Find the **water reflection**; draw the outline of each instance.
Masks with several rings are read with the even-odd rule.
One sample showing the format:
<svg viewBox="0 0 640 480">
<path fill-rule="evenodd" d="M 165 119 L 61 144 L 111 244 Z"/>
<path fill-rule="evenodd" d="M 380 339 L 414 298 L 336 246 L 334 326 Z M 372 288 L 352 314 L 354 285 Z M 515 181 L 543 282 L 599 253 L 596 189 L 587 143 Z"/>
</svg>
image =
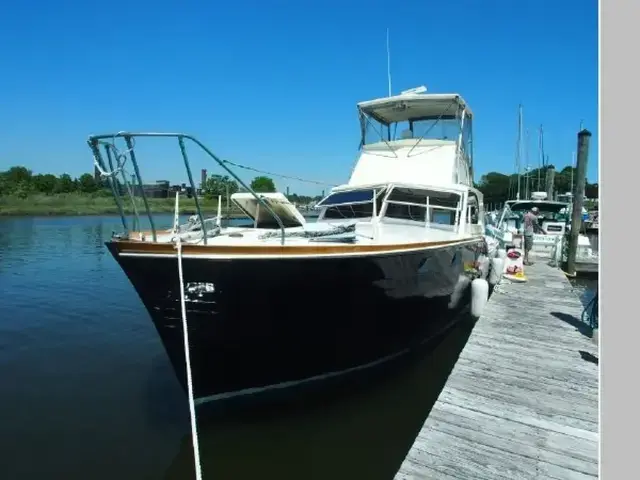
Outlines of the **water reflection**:
<svg viewBox="0 0 640 480">
<path fill-rule="evenodd" d="M 21 263 L 27 260 L 35 239 L 35 220 L 31 218 L 11 219 L 2 219 L 0 216 L 0 270 L 5 270 L 11 267 L 12 262 L 16 262 Z"/>
<path fill-rule="evenodd" d="M 377 380 L 358 385 L 350 384 L 343 389 L 295 403 L 265 407 L 249 414 L 228 415 L 224 421 L 209 420 L 200 426 L 199 437 L 204 478 L 235 479 L 275 478 L 284 479 L 348 479 L 387 480 L 394 477 L 427 417 L 471 332 L 471 322 L 462 322 L 445 336 L 433 352 L 399 365 Z M 194 478 L 191 436 L 184 436 L 180 451 L 164 477 L 168 480 Z"/>
</svg>

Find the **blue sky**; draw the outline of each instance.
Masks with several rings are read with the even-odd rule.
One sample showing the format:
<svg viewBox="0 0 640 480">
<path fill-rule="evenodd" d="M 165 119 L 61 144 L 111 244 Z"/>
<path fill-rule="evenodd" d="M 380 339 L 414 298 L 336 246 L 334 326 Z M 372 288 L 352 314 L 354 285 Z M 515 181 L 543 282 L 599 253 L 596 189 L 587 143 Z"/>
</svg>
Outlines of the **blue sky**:
<svg viewBox="0 0 640 480">
<path fill-rule="evenodd" d="M 40 0 L 7 4 L 0 19 L 0 127 L 3 133 L 0 148 L 0 170 L 19 163 L 37 172 L 80 174 L 92 170 L 92 158 L 85 141 L 89 134 L 124 130 L 177 131 L 194 134 L 221 157 L 260 169 L 333 183 L 345 183 L 357 153 L 359 139 L 356 102 L 387 95 L 386 28 L 390 29 L 392 84 L 394 93 L 423 84 L 433 93 L 459 92 L 474 109 L 476 179 L 488 171 L 513 172 L 516 143 L 518 103 L 523 103 L 525 127 L 530 130 L 530 164 L 537 166 L 537 128 L 544 124 L 545 149 L 557 169 L 570 164 L 581 119 L 593 133 L 588 173 L 590 182 L 598 180 L 598 90 L 597 0 L 490 1 L 468 0 L 383 2 L 354 0 L 209 2 L 155 0 L 93 2 Z M 177 145 L 161 142 L 139 147 L 144 180 L 186 181 Z M 276 178 L 277 187 L 303 193 L 319 193 L 322 187 Z M 194 154 L 196 176 L 206 160 Z M 239 172 L 247 180 L 252 173 Z M 209 172 L 219 172 L 209 163 Z"/>
</svg>

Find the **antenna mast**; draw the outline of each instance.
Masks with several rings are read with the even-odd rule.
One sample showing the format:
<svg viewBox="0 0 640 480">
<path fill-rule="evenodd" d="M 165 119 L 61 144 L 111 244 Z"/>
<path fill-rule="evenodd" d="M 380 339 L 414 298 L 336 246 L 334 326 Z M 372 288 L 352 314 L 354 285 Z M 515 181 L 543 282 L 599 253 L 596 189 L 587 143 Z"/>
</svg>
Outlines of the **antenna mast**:
<svg viewBox="0 0 640 480">
<path fill-rule="evenodd" d="M 392 96 L 391 74 L 390 63 L 390 56 L 389 35 L 389 28 L 387 28 L 386 37 L 387 60 L 387 68 L 388 90 L 388 97 Z"/>
</svg>

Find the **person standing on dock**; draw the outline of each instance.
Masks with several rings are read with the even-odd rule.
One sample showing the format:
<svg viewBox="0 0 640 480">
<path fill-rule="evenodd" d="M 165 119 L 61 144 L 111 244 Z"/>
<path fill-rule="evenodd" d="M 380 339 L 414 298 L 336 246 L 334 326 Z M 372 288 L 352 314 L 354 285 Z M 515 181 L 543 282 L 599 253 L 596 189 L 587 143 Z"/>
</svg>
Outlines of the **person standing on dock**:
<svg viewBox="0 0 640 480">
<path fill-rule="evenodd" d="M 524 215 L 524 261 L 524 265 L 532 265 L 533 263 L 529 261 L 529 253 L 533 246 L 533 234 L 537 232 L 547 233 L 538 225 L 538 219 L 539 209 L 534 206 L 531 210 Z"/>
</svg>

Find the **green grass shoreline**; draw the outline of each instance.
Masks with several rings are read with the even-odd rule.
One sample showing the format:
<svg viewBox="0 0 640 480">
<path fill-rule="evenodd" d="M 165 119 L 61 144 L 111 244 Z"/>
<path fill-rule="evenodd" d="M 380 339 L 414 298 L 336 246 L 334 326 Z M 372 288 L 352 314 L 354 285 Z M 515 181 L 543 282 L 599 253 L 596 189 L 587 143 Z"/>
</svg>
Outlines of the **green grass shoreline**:
<svg viewBox="0 0 640 480">
<path fill-rule="evenodd" d="M 83 216 L 119 215 L 119 210 L 112 196 L 71 193 L 67 194 L 48 195 L 37 194 L 22 198 L 11 196 L 0 196 L 0 217 L 22 217 Z M 175 198 L 169 198 L 165 199 L 152 198 L 148 200 L 152 214 L 173 214 L 175 207 Z M 196 213 L 196 207 L 194 198 L 180 198 L 179 208 L 181 215 L 191 215 Z M 217 214 L 217 199 L 200 199 L 200 205 L 204 215 L 213 216 Z M 221 210 L 224 218 L 248 218 L 240 209 L 232 207 L 228 211 L 224 203 Z M 130 200 L 123 198 L 123 204 L 126 214 L 133 214 L 133 210 Z M 142 199 L 137 198 L 136 203 L 139 215 L 146 215 Z"/>
<path fill-rule="evenodd" d="M 0 196 L 0 217 L 33 216 L 60 216 L 119 215 L 119 210 L 112 196 L 72 194 L 44 195 L 31 195 L 24 198 L 19 198 L 12 196 Z M 149 205 L 152 213 L 173 213 L 175 208 L 175 198 L 168 199 L 149 198 Z M 181 214 L 192 214 L 196 212 L 195 199 L 181 198 L 179 208 Z M 202 199 L 200 205 L 206 215 L 215 215 L 217 211 L 217 200 Z M 222 214 L 240 218 L 245 217 L 240 210 L 232 208 L 228 211 L 223 205 Z M 126 214 L 133 214 L 133 208 L 130 201 L 124 201 L 123 204 Z M 138 211 L 142 214 L 145 210 L 141 199 L 136 199 Z"/>
</svg>

